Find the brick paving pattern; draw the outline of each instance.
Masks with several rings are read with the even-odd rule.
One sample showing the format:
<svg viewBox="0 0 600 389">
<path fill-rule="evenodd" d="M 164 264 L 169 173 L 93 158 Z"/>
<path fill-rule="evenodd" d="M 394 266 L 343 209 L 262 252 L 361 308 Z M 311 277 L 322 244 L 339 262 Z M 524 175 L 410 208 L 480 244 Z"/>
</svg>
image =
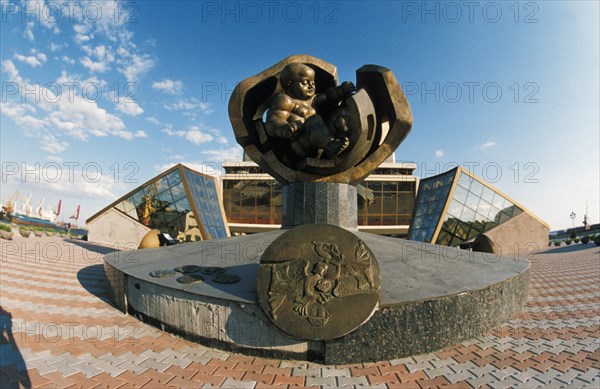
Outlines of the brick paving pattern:
<svg viewBox="0 0 600 389">
<path fill-rule="evenodd" d="M 533 255 L 529 300 L 525 309 L 510 321 L 482 336 L 433 353 L 376 363 L 338 366 L 328 366 L 300 361 L 270 360 L 229 353 L 205 347 L 163 332 L 122 313 L 109 304 L 103 290 L 104 276 L 100 248 L 82 242 L 66 241 L 56 237 L 24 238 L 16 236 L 13 241 L 1 241 L 0 280 L 0 317 L 2 332 L 0 348 L 0 387 L 65 388 L 156 388 L 221 387 L 225 388 L 322 387 L 424 388 L 445 386 L 457 388 L 498 387 L 600 387 L 600 248 L 591 244 L 554 248 Z"/>
</svg>

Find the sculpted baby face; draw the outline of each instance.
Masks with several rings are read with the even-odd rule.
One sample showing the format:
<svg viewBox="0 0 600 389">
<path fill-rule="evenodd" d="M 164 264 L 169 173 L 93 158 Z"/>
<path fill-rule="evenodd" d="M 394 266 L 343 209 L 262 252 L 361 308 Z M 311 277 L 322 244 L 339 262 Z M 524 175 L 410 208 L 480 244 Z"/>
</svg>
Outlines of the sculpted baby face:
<svg viewBox="0 0 600 389">
<path fill-rule="evenodd" d="M 290 75 L 290 83 L 287 92 L 294 98 L 302 100 L 307 100 L 311 98 L 315 95 L 315 72 L 310 67 L 301 65 L 294 68 Z"/>
</svg>

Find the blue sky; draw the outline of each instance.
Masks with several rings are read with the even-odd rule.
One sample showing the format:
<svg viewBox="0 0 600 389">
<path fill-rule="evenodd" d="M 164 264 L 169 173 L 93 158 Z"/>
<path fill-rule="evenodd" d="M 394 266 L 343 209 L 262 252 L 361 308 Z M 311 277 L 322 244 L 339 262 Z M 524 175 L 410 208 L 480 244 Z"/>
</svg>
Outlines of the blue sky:
<svg viewBox="0 0 600 389">
<path fill-rule="evenodd" d="M 354 71 L 364 64 L 373 63 L 389 67 L 403 86 L 415 117 L 412 131 L 396 152 L 396 160 L 417 163 L 417 176 L 428 177 L 458 164 L 467 166 L 557 229 L 571 226 L 570 212 L 577 213 L 576 223 L 580 225 L 588 202 L 590 222 L 600 223 L 599 54 L 599 3 L 595 1 L 455 2 L 396 2 L 278 1 L 274 2 L 166 1 L 2 1 L 0 72 L 2 84 L 1 122 L 2 202 L 18 188 L 22 194 L 31 194 L 34 207 L 44 198 L 46 207 L 63 199 L 64 218 L 81 203 L 81 222 L 112 201 L 178 161 L 210 173 L 216 171 L 221 161 L 241 158 L 228 118 L 227 103 L 235 84 L 292 54 L 304 53 L 319 57 L 337 66 L 340 80 L 355 80 Z"/>
</svg>

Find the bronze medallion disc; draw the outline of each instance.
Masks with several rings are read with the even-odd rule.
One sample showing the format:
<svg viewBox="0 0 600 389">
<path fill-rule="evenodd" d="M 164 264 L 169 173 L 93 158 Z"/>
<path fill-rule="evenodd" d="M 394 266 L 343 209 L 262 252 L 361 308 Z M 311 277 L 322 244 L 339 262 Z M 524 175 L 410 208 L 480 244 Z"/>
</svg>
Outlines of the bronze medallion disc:
<svg viewBox="0 0 600 389">
<path fill-rule="evenodd" d="M 177 278 L 177 282 L 184 284 L 190 284 L 202 282 L 204 281 L 204 277 L 202 275 L 198 274 L 184 274 L 184 275 Z"/>
<path fill-rule="evenodd" d="M 257 290 L 261 307 L 276 326 L 286 333 L 296 338 L 310 340 L 320 340 L 335 339 L 351 332 L 368 320 L 378 307 L 380 294 L 379 270 L 377 262 L 372 252 L 361 239 L 347 230 L 331 225 L 304 225 L 292 229 L 283 234 L 270 244 L 261 258 L 257 279 Z"/>
<path fill-rule="evenodd" d="M 239 281 L 240 281 L 240 277 L 236 275 L 232 274 L 222 273 L 221 273 L 214 275 L 212 278 L 213 281 L 218 283 L 227 284 L 235 283 Z"/>
<path fill-rule="evenodd" d="M 166 269 L 162 270 L 158 270 L 150 272 L 149 275 L 156 278 L 168 278 L 173 276 L 177 274 L 174 270 L 169 269 Z"/>
<path fill-rule="evenodd" d="M 223 273 L 225 272 L 225 269 L 221 267 L 201 267 L 200 272 L 201 273 L 205 275 L 213 275 Z"/>
<path fill-rule="evenodd" d="M 187 274 L 191 273 L 195 273 L 201 270 L 202 268 L 201 266 L 193 265 L 185 265 L 174 268 L 173 270 L 180 273 Z"/>
</svg>

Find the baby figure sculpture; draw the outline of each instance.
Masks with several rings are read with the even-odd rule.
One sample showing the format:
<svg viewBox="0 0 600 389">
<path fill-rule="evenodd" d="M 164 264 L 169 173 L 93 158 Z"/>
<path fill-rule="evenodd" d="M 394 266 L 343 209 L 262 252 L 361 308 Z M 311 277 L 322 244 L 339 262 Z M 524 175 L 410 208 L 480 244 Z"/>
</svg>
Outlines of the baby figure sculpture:
<svg viewBox="0 0 600 389">
<path fill-rule="evenodd" d="M 392 154 L 409 132 L 412 124 L 412 115 L 405 96 L 391 71 L 381 66 L 366 65 L 357 70 L 356 84 L 348 81 L 338 84 L 336 67 L 310 55 L 292 55 L 260 73 L 244 80 L 237 85 L 229 102 L 229 115 L 236 138 L 248 156 L 282 184 L 301 182 L 331 182 L 355 184 L 361 181 Z"/>
<path fill-rule="evenodd" d="M 324 152 L 328 158 L 341 154 L 348 147 L 350 142 L 348 136 L 350 129 L 348 125 L 350 119 L 348 110 L 339 104 L 354 93 L 356 87 L 350 82 L 344 82 L 340 86 L 328 88 L 324 94 L 316 94 L 315 79 L 315 71 L 308 66 L 300 63 L 291 63 L 282 70 L 280 76 L 280 83 L 284 92 L 276 95 L 268 111 L 265 127 L 268 135 L 290 140 L 291 149 L 298 158 L 303 159 L 309 157 L 320 159 Z"/>
</svg>

